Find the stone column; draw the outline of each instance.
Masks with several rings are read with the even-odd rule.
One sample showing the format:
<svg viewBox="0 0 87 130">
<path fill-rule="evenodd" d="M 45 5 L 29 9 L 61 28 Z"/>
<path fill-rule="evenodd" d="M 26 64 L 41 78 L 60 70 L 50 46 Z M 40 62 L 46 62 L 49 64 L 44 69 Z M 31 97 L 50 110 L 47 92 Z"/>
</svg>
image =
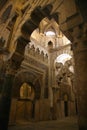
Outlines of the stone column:
<svg viewBox="0 0 87 130">
<path fill-rule="evenodd" d="M 49 91 L 50 105 L 51 119 L 55 120 L 56 119 L 57 111 L 57 107 L 56 94 L 56 89 L 55 76 L 54 63 L 54 59 L 56 58 L 53 57 L 53 53 L 49 53 Z"/>
<path fill-rule="evenodd" d="M 74 53 L 75 65 L 75 83 L 77 91 L 77 95 L 78 111 L 78 116 L 79 130 L 87 130 L 87 35 L 86 31 L 87 33 L 86 29 L 87 31 L 87 26 L 83 26 L 81 27 L 75 28 L 73 33 L 74 35 L 74 43 L 72 45 L 73 47 L 72 48 Z"/>
<path fill-rule="evenodd" d="M 52 86 L 52 56 L 50 52 L 49 55 L 49 80 L 48 78 L 49 82 L 48 80 L 49 84 L 48 82 L 49 94 L 50 106 L 51 107 L 53 107 L 53 99 Z"/>
<path fill-rule="evenodd" d="M 11 99 L 12 87 L 14 78 L 14 74 L 13 70 L 10 70 L 10 71 L 6 73 L 5 78 L 3 85 L 2 92 L 0 99 L 0 130 L 8 130 L 9 117 L 10 111 Z"/>
</svg>

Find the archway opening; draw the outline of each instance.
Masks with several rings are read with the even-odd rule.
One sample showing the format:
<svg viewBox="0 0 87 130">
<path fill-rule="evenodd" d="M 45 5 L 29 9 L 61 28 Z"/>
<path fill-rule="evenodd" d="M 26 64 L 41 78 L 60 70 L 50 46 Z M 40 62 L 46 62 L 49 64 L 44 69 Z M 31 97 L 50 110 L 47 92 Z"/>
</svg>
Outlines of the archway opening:
<svg viewBox="0 0 87 130">
<path fill-rule="evenodd" d="M 56 58 L 55 62 L 62 63 L 64 65 L 66 61 L 70 60 L 72 58 L 71 55 L 67 54 L 68 53 L 64 53 L 60 55 Z"/>
<path fill-rule="evenodd" d="M 20 92 L 19 96 L 20 96 L 17 101 L 16 110 L 16 122 L 20 123 L 18 122 L 23 121 L 25 122 L 33 119 L 34 117 L 35 111 L 34 113 L 35 108 L 34 103 L 35 95 L 35 91 L 33 87 L 33 86 L 26 82 L 24 82 L 20 87 L 20 91 L 18 92 Z"/>
</svg>

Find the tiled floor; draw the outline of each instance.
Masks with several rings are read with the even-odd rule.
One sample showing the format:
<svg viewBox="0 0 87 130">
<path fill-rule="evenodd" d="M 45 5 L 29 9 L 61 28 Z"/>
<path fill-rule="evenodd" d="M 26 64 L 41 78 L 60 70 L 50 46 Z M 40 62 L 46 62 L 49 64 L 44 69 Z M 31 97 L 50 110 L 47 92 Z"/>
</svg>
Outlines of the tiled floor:
<svg viewBox="0 0 87 130">
<path fill-rule="evenodd" d="M 59 120 L 49 121 L 43 121 L 31 123 L 32 122 L 22 122 L 22 121 L 17 124 L 15 125 L 17 126 L 9 126 L 9 129 L 7 130 L 78 130 L 77 119 L 74 117 L 70 117 L 72 118 L 67 118 Z"/>
</svg>

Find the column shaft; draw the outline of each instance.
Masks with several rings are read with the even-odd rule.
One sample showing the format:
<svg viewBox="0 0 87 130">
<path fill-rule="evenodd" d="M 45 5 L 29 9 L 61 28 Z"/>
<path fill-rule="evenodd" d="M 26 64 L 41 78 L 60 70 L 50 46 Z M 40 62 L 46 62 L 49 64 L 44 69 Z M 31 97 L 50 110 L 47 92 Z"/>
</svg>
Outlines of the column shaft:
<svg viewBox="0 0 87 130">
<path fill-rule="evenodd" d="M 12 88 L 14 76 L 9 74 L 7 76 L 6 74 L 5 80 L 3 86 L 2 92 L 0 100 L 0 130 L 7 130 L 8 129 L 9 117 L 10 111 L 11 97 Z"/>
<path fill-rule="evenodd" d="M 80 43 L 77 43 L 77 45 L 75 45 L 74 50 L 73 48 L 75 63 L 75 74 L 76 86 L 77 92 L 78 112 L 78 116 L 79 130 L 87 130 L 87 40 L 85 43 L 84 41 Z"/>
</svg>

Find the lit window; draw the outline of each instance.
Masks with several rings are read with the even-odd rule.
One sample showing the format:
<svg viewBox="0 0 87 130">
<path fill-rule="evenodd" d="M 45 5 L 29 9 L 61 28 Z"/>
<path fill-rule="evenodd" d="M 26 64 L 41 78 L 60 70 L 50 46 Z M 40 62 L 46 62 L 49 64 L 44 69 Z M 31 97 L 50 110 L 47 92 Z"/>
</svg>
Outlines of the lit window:
<svg viewBox="0 0 87 130">
<path fill-rule="evenodd" d="M 23 83 L 20 89 L 20 97 L 23 98 L 30 98 L 32 91 L 31 90 L 31 86 L 26 83 Z"/>
<path fill-rule="evenodd" d="M 52 31 L 48 31 L 44 34 L 46 34 L 46 36 L 54 36 L 55 34 L 56 33 Z"/>
</svg>

